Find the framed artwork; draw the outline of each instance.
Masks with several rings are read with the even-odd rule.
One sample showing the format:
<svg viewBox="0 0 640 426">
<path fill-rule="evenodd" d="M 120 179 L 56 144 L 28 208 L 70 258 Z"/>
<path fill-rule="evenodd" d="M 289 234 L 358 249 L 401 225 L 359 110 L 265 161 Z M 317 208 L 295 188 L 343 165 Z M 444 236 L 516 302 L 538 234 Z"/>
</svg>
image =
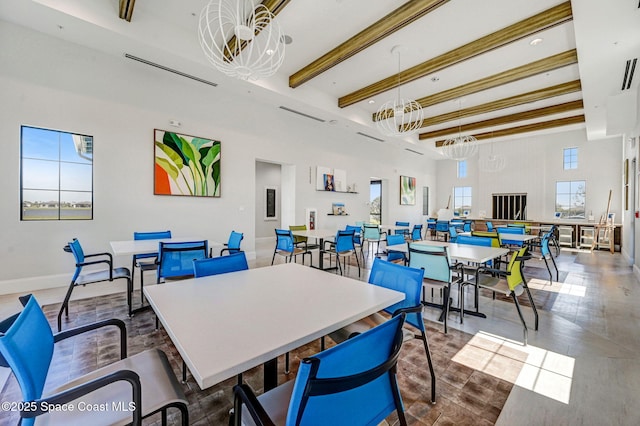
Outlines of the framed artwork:
<svg viewBox="0 0 640 426">
<path fill-rule="evenodd" d="M 265 187 L 265 211 L 264 220 L 277 220 L 277 189 L 274 187 Z"/>
<path fill-rule="evenodd" d="M 155 129 L 154 134 L 154 195 L 170 195 L 212 197 L 220 197 L 221 181 L 220 177 L 221 147 L 220 141 L 185 135 L 163 130 Z"/>
<path fill-rule="evenodd" d="M 416 193 L 416 177 L 400 176 L 400 205 L 415 205 Z"/>
<path fill-rule="evenodd" d="M 429 188 L 427 187 L 423 187 L 423 210 L 422 214 L 425 216 L 429 216 Z"/>
<path fill-rule="evenodd" d="M 334 176 L 331 174 L 325 174 L 323 175 L 324 189 L 326 191 L 335 191 L 335 187 Z"/>
</svg>

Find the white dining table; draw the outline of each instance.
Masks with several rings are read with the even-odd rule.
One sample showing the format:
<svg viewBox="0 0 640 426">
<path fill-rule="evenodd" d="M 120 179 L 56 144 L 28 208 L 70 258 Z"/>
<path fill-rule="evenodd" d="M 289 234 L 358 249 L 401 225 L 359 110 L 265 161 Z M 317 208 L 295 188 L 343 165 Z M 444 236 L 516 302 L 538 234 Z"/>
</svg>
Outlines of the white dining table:
<svg viewBox="0 0 640 426">
<path fill-rule="evenodd" d="M 323 258 L 324 240 L 327 239 L 334 238 L 337 232 L 338 231 L 327 229 L 314 229 L 312 230 L 293 230 L 291 231 L 294 236 L 298 236 L 302 237 L 311 238 L 318 242 L 319 248 L 319 259 L 318 268 L 324 271 Z"/>
<path fill-rule="evenodd" d="M 393 250 L 407 253 L 410 245 L 419 249 L 422 246 L 434 246 L 447 247 L 451 258 L 463 262 L 467 262 L 481 264 L 503 256 L 509 254 L 509 249 L 500 247 L 491 247 L 462 244 L 430 240 L 422 240 L 406 244 L 402 244 L 387 246 L 387 250 Z M 479 300 L 478 287 L 474 285 L 475 289 L 474 311 L 466 310 L 464 313 L 481 317 L 487 317 L 479 311 L 478 298 Z M 454 311 L 457 309 L 451 306 L 450 310 Z M 478 274 L 476 271 L 476 281 Z"/>
<path fill-rule="evenodd" d="M 173 238 L 138 240 L 131 240 L 111 241 L 110 244 L 112 252 L 114 256 L 132 256 L 136 254 L 153 253 L 158 251 L 159 242 L 178 242 L 203 241 L 203 238 L 193 237 L 171 237 Z M 218 246 L 222 246 L 225 244 L 209 240 L 208 243 L 209 247 Z"/>
<path fill-rule="evenodd" d="M 273 388 L 277 383 L 277 357 L 404 299 L 405 294 L 342 276 L 330 274 L 295 263 L 287 263 L 225 274 L 191 279 L 144 288 L 147 299 L 199 386 L 204 389 L 264 363 L 265 367 L 265 389 Z"/>
</svg>

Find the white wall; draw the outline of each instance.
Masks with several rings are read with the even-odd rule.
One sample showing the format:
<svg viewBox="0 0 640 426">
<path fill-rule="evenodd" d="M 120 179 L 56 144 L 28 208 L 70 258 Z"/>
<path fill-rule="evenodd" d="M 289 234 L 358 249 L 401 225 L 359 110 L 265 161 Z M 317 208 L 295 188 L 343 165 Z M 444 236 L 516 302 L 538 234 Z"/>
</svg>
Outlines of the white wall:
<svg viewBox="0 0 640 426">
<path fill-rule="evenodd" d="M 378 143 L 323 123 L 296 116 L 248 97 L 240 98 L 225 92 L 224 81 L 215 88 L 119 57 L 114 57 L 0 21 L 0 144 L 2 151 L 0 158 L 0 222 L 2 226 L 0 249 L 0 294 L 66 285 L 73 269 L 72 257 L 61 249 L 72 237 L 78 237 L 87 252 L 109 251 L 109 241 L 131 239 L 133 231 L 171 229 L 175 235 L 197 236 L 224 243 L 232 229 L 244 233 L 243 248 L 251 255 L 255 248 L 255 236 L 256 200 L 255 164 L 257 159 L 290 165 L 287 170 L 295 170 L 295 190 L 286 196 L 295 202 L 295 222 L 303 223 L 305 207 L 318 208 L 318 226 L 336 228 L 368 217 L 368 180 L 373 175 L 389 180 L 387 219 L 421 221 L 421 191 L 415 206 L 398 206 L 399 175 L 416 176 L 418 187 L 435 187 L 435 162 L 385 144 Z M 19 218 L 20 156 L 20 125 L 51 128 L 94 136 L 94 221 L 21 222 Z M 153 128 L 167 129 L 171 118 L 183 123 L 178 132 L 220 140 L 222 144 L 221 198 L 153 196 Z M 315 183 L 308 173 L 319 165 L 346 170 L 348 181 L 357 183 L 360 194 L 331 194 L 315 191 Z M 338 218 L 327 215 L 333 201 L 344 201 L 351 216 Z M 119 265 L 130 265 L 130 259 L 115 259 Z"/>
<path fill-rule="evenodd" d="M 586 180 L 586 208 L 587 214 L 592 211 L 597 221 L 606 211 L 609 191 L 613 190 L 611 212 L 616 213 L 616 222 L 622 222 L 622 142 L 620 137 L 587 142 L 584 128 L 562 133 L 532 136 L 519 139 L 500 142 L 494 142 L 493 152 L 506 158 L 506 166 L 503 171 L 496 173 L 479 172 L 478 167 L 478 159 L 490 155 L 491 143 L 481 145 L 477 156 L 468 161 L 468 178 L 458 180 L 456 162 L 445 160 L 439 161 L 437 178 L 439 189 L 436 200 L 437 206 L 431 206 L 431 211 L 446 207 L 447 201 L 455 186 L 471 186 L 473 190 L 473 205 L 471 216 L 478 217 L 478 211 L 484 210 L 489 218 L 492 213 L 492 193 L 527 193 L 527 219 L 538 220 L 553 220 L 555 210 L 555 189 L 557 181 L 568 180 Z M 563 148 L 578 147 L 578 170 L 563 170 Z"/>
</svg>

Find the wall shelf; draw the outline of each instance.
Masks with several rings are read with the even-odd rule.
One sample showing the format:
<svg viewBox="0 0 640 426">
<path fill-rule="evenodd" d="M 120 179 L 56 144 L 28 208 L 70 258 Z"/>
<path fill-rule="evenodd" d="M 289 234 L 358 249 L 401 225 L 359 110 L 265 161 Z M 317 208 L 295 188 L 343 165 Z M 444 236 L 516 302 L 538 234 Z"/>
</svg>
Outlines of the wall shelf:
<svg viewBox="0 0 640 426">
<path fill-rule="evenodd" d="M 326 215 L 333 216 L 349 216 L 349 214 L 337 214 L 329 213 Z"/>
<path fill-rule="evenodd" d="M 354 194 L 358 194 L 358 192 L 348 191 L 333 191 L 319 190 L 315 190 L 318 192 L 335 193 L 341 193 Z"/>
</svg>

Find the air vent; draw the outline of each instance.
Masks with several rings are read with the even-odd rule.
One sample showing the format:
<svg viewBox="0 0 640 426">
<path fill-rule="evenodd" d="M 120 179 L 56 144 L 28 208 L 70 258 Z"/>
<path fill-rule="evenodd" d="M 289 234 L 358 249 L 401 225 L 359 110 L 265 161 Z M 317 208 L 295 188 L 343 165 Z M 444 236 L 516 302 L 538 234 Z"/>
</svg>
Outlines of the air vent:
<svg viewBox="0 0 640 426">
<path fill-rule="evenodd" d="M 308 114 L 295 110 L 289 108 L 284 106 L 280 106 L 279 108 L 289 112 L 297 114 L 305 117 L 311 119 L 321 122 L 325 122 L 325 120 Z"/>
<path fill-rule="evenodd" d="M 174 69 L 158 64 L 141 58 L 125 53 L 125 57 L 132 60 L 169 72 L 189 79 L 215 87 L 219 84 L 206 80 L 202 79 L 198 77 L 190 75 Z"/>
<path fill-rule="evenodd" d="M 405 150 L 413 153 L 419 155 L 424 155 L 423 153 L 407 148 L 405 148 Z"/>
<path fill-rule="evenodd" d="M 384 142 L 384 140 L 367 134 L 361 132 L 357 132 L 357 134 L 371 139 L 375 140 L 379 142 Z"/>
<path fill-rule="evenodd" d="M 625 90 L 631 88 L 632 81 L 635 71 L 637 61 L 637 57 L 632 60 L 627 60 L 623 79 L 622 84 L 621 90 Z"/>
</svg>

